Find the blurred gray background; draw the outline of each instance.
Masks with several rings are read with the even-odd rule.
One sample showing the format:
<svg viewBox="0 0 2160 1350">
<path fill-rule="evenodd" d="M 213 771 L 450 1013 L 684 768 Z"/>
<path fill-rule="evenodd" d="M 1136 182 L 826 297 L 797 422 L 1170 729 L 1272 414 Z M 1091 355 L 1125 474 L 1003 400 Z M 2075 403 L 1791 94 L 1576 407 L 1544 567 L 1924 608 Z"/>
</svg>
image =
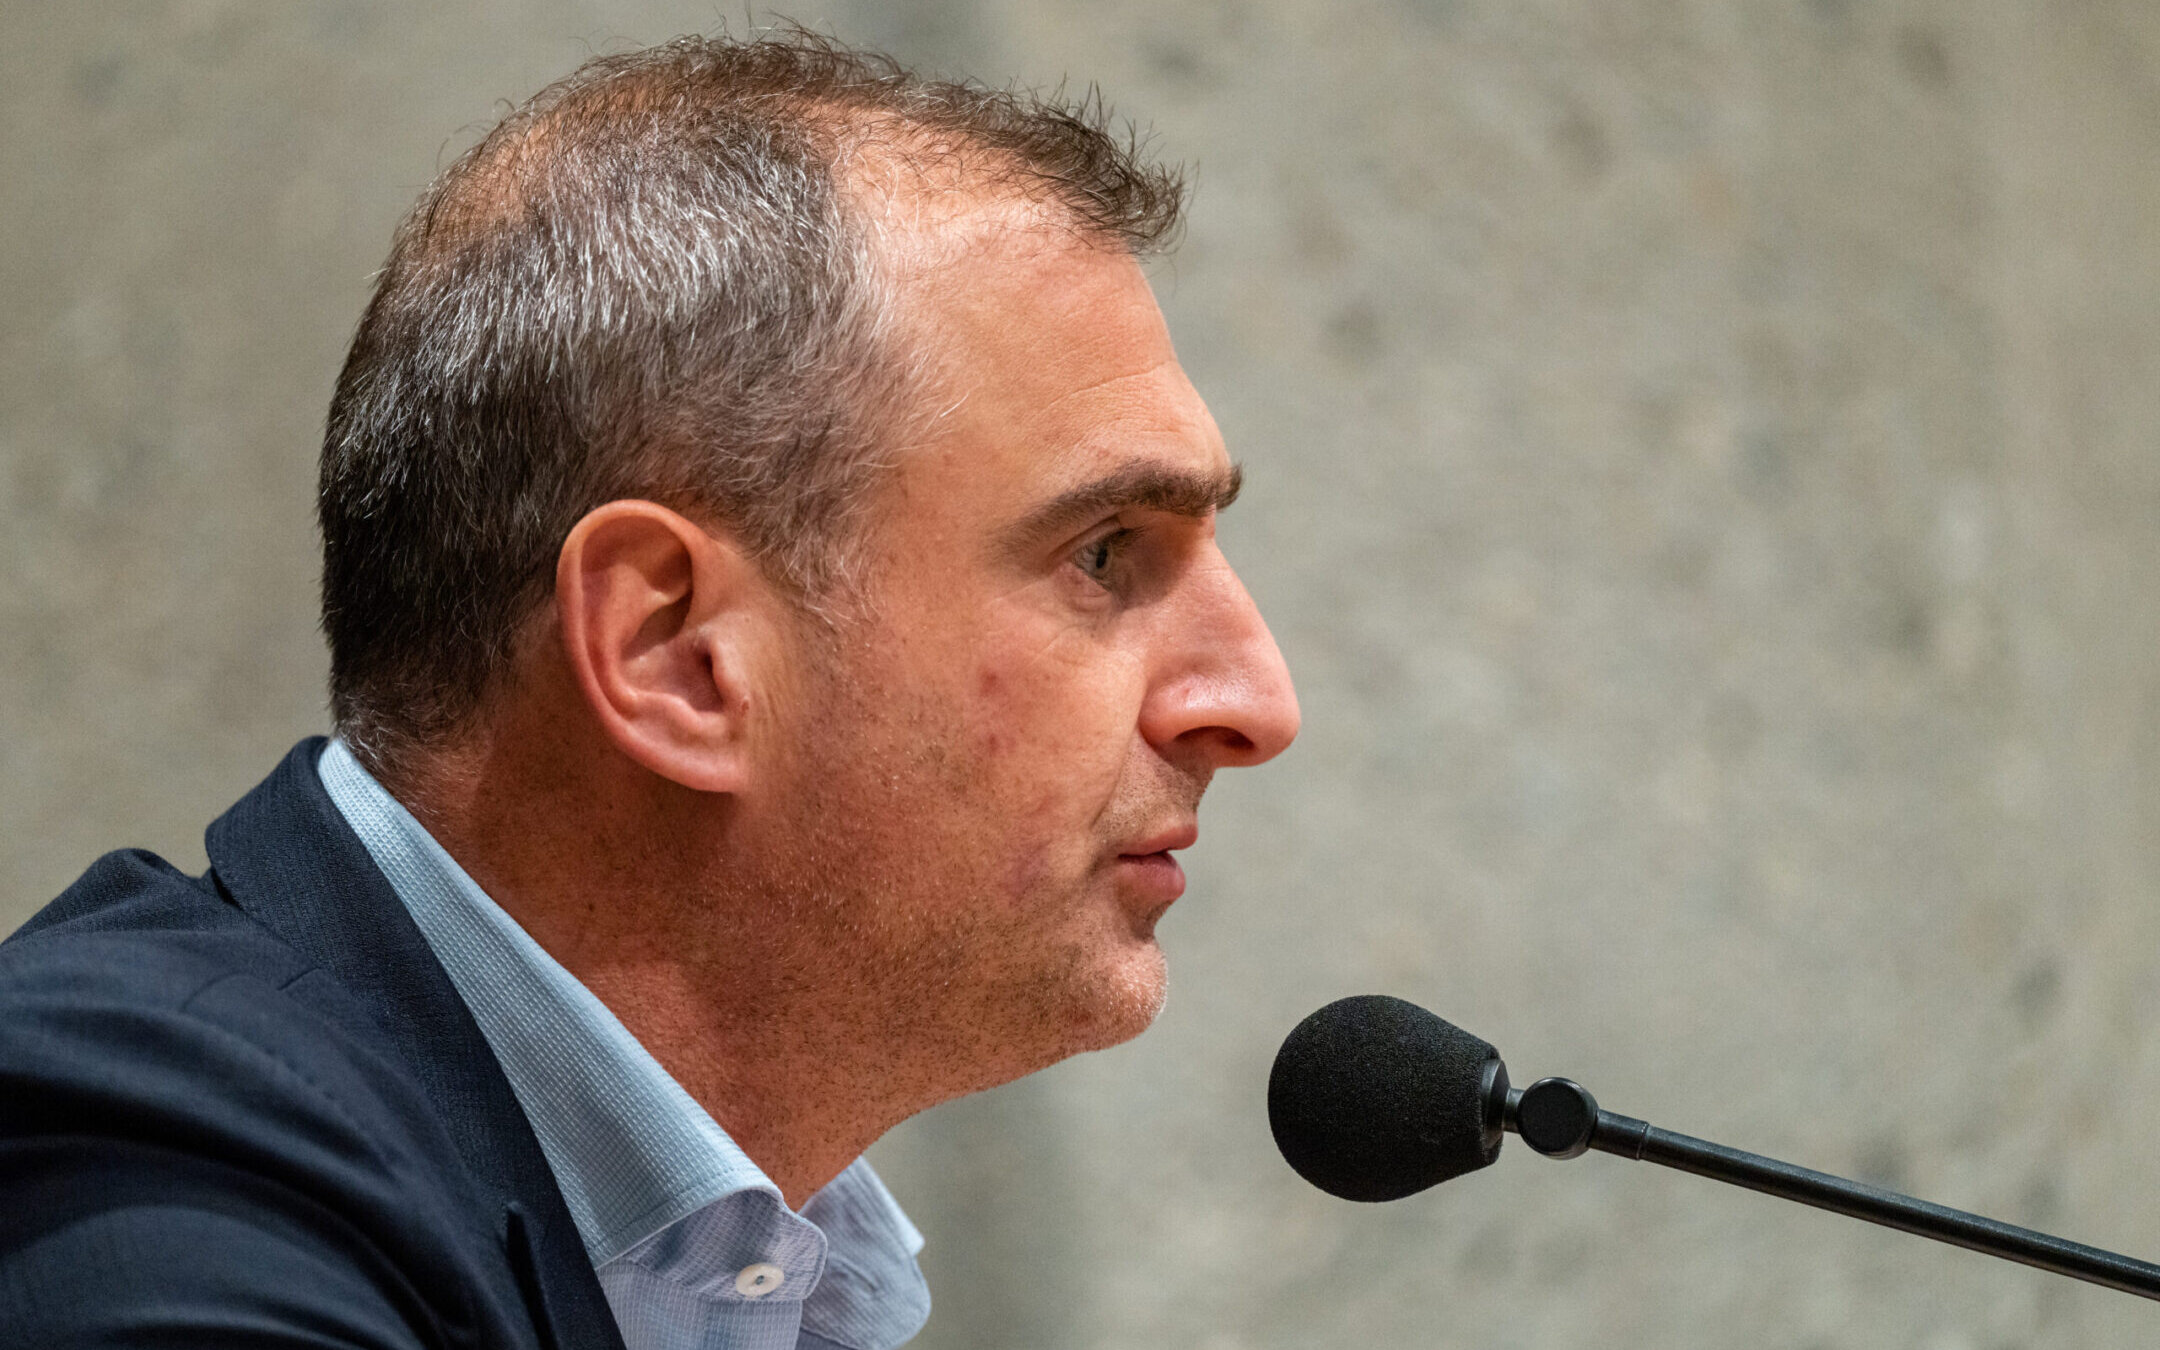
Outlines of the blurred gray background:
<svg viewBox="0 0 2160 1350">
<path fill-rule="evenodd" d="M 2160 7 L 2146 0 L 1363 0 L 1359 2 L 811 0 L 795 16 L 948 73 L 1101 87 L 1199 174 L 1189 242 L 1157 280 L 1180 349 L 1250 474 L 1225 536 L 1299 678 L 1308 726 L 1290 755 L 1216 788 L 1186 898 L 1164 926 L 1175 991 L 1150 1036 L 911 1122 L 874 1154 L 925 1230 L 938 1305 L 924 1347 L 1916 1347 L 1961 1350 L 2154 1344 L 2153 1305 L 1604 1155 L 1556 1166 L 1513 1146 L 1495 1168 L 1392 1207 L 1346 1206 L 1305 1187 L 1277 1159 L 1263 1120 L 1264 1077 L 1281 1033 L 1328 997 L 1381 989 L 1423 1002 L 1500 1044 L 1520 1078 L 1573 1072 L 1622 1112 L 2137 1254 L 2160 1257 L 2160 586 Z M 310 499 L 319 418 L 370 273 L 416 189 L 504 107 L 595 52 L 746 21 L 705 3 L 6 3 L 0 67 L 0 930 L 19 921 L 106 847 L 141 844 L 200 867 L 200 827 L 324 720 Z"/>
</svg>

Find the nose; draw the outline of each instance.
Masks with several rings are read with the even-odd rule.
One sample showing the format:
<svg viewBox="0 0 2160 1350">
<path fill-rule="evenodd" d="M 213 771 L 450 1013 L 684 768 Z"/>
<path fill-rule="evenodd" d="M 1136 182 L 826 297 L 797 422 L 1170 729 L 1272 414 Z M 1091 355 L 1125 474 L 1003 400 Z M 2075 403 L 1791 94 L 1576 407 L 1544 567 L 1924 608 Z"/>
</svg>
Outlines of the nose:
<svg viewBox="0 0 2160 1350">
<path fill-rule="evenodd" d="M 1141 711 L 1140 732 L 1166 760 L 1203 771 L 1262 764 L 1287 748 L 1299 730 L 1301 718 L 1294 687 L 1278 646 L 1247 590 L 1218 550 L 1190 579 L 1186 604 L 1163 606 L 1156 673 Z"/>
</svg>

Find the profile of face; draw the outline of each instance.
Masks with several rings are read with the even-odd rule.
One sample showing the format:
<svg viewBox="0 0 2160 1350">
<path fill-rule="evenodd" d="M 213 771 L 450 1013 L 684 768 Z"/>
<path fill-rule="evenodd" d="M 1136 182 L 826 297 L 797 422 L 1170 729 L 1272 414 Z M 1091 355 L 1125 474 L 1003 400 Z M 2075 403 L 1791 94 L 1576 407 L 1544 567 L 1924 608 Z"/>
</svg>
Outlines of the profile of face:
<svg viewBox="0 0 2160 1350">
<path fill-rule="evenodd" d="M 880 486 L 864 563 L 864 611 L 832 641 L 805 641 L 787 740 L 794 752 L 757 813 L 800 886 L 831 921 L 829 956 L 855 963 L 865 1003 L 902 1039 L 975 1067 L 982 1087 L 1139 1033 L 1163 1006 L 1166 975 L 1155 926 L 1185 886 L 1175 852 L 1196 842 L 1198 801 L 1217 769 L 1263 763 L 1291 743 L 1300 719 L 1291 681 L 1271 634 L 1216 543 L 1215 515 L 1238 481 L 1214 420 L 1177 363 L 1165 324 L 1139 265 L 1122 251 L 1055 237 L 1001 238 L 937 269 L 912 288 L 902 321 L 936 363 L 940 415 Z"/>
</svg>

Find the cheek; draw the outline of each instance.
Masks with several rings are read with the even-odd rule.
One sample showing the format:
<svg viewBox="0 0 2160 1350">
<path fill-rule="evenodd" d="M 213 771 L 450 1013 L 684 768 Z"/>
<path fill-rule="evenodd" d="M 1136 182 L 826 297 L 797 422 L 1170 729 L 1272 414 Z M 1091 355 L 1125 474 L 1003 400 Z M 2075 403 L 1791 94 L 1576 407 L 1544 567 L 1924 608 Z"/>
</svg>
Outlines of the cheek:
<svg viewBox="0 0 2160 1350">
<path fill-rule="evenodd" d="M 1003 760 L 1017 743 L 1017 729 L 1007 707 L 1008 677 L 994 666 L 984 665 L 976 672 L 970 705 L 971 748 L 978 762 L 993 764 Z"/>
<path fill-rule="evenodd" d="M 1093 869 L 1101 843 L 1094 828 L 1114 796 L 1135 733 L 1136 709 L 1128 706 L 1113 662 L 1090 669 L 1079 662 L 1051 658 L 1017 661 L 992 652 L 977 661 L 965 686 L 969 700 L 964 745 L 972 835 L 995 852 L 990 875 L 1003 903 L 1031 909 L 1047 893 L 1068 889 Z"/>
<path fill-rule="evenodd" d="M 1053 810 L 1061 800 L 1105 789 L 1115 780 L 1137 729 L 1138 697 L 1117 661 L 1090 665 L 1050 657 L 1018 663 L 994 655 L 978 663 L 970 686 L 968 752 L 984 778 L 999 783 L 1007 807 L 1030 811 Z"/>
</svg>

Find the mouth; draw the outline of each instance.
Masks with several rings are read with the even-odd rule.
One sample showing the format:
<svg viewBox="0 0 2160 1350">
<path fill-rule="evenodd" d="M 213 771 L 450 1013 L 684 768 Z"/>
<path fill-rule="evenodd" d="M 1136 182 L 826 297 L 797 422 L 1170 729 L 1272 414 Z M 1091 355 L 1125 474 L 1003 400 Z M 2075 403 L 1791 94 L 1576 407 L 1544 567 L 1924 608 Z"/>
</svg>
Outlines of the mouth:
<svg viewBox="0 0 2160 1350">
<path fill-rule="evenodd" d="M 1172 851 L 1192 846 L 1198 836 L 1197 824 L 1183 823 L 1160 831 L 1139 841 L 1119 853 L 1116 859 L 1116 871 L 1138 897 L 1153 904 L 1157 913 L 1182 895 L 1186 884 L 1185 874 Z"/>
<path fill-rule="evenodd" d="M 1120 859 L 1165 855 L 1190 847 L 1196 842 L 1199 834 L 1197 823 L 1188 821 L 1165 827 L 1120 851 Z"/>
</svg>

